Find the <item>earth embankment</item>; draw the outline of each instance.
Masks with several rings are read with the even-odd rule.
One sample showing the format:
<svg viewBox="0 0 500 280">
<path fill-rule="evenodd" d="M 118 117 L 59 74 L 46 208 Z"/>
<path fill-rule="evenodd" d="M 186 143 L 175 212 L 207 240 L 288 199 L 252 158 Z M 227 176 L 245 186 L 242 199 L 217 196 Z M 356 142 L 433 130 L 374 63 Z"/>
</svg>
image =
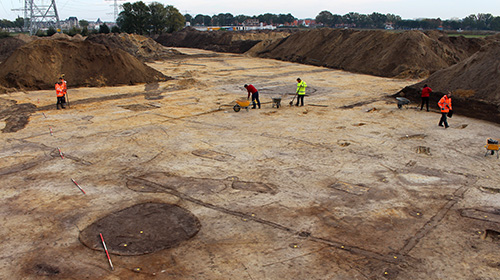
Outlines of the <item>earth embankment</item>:
<svg viewBox="0 0 500 280">
<path fill-rule="evenodd" d="M 431 87 L 434 91 L 430 99 L 431 104 L 436 104 L 445 92 L 452 91 L 452 105 L 455 112 L 467 116 L 500 123 L 500 93 L 497 88 L 500 88 L 500 79 L 498 79 L 500 72 L 500 42 L 494 40 L 490 40 L 489 44 L 482 47 L 478 52 L 466 59 L 448 68 L 436 72 L 422 82 L 406 87 L 397 94 L 419 102 L 422 86 L 426 84 Z"/>
<path fill-rule="evenodd" d="M 426 77 L 436 71 L 446 68 L 463 60 L 479 50 L 484 41 L 480 39 L 452 38 L 442 33 L 436 32 L 424 33 L 419 31 L 391 32 L 378 30 L 368 31 L 333 29 L 325 28 L 294 33 L 287 37 L 272 43 L 262 42 L 268 46 L 263 47 L 258 45 L 246 53 L 263 58 L 270 58 L 338 69 L 354 72 L 384 77 L 415 78 L 421 78 Z"/>
<path fill-rule="evenodd" d="M 85 41 L 47 40 L 35 40 L 16 49 L 2 65 L 0 72 L 0 85 L 6 88 L 13 88 L 33 90 L 38 89 L 48 89 L 52 88 L 60 75 L 64 73 L 67 80 L 71 82 L 71 87 L 94 86 L 110 86 L 152 82 L 170 79 L 158 71 L 151 68 L 128 53 L 118 49 L 111 49 L 103 45 Z"/>
<path fill-rule="evenodd" d="M 255 31 L 242 33 L 240 32 L 227 32 L 217 31 L 211 32 L 203 31 L 199 31 L 193 28 L 186 28 L 181 31 L 169 34 L 163 34 L 156 38 L 156 41 L 161 44 L 168 47 L 181 47 L 196 48 L 220 52 L 237 53 L 244 53 L 249 50 L 261 41 L 269 39 L 282 38 L 288 36 L 290 32 Z"/>
</svg>

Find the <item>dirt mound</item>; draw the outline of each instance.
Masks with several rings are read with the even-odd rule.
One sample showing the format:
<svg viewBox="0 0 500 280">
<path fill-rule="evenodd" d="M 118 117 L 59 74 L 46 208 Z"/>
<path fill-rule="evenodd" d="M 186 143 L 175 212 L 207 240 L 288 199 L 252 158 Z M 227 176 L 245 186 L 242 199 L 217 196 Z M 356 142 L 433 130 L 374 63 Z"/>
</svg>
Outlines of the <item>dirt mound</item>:
<svg viewBox="0 0 500 280">
<path fill-rule="evenodd" d="M 17 49 L 22 46 L 35 40 L 61 40 L 78 41 L 82 41 L 86 39 L 79 34 L 72 37 L 68 35 L 64 34 L 57 33 L 50 37 L 43 37 L 31 36 L 23 34 L 20 34 L 14 37 L 10 37 L 2 39 L 0 39 L 0 63 L 4 61 Z"/>
<path fill-rule="evenodd" d="M 427 79 L 412 86 L 404 88 L 398 95 L 405 96 L 410 99 L 420 101 L 420 92 L 424 84 L 428 85 L 434 90 L 435 94 L 431 94 L 431 103 L 435 105 L 445 92 L 450 91 L 454 92 L 452 97 L 454 112 L 467 116 L 491 121 L 500 123 L 500 93 L 498 90 L 500 87 L 500 79 L 498 79 L 500 72 L 500 42 L 493 41 L 489 44 L 484 46 L 475 54 L 461 62 L 448 68 L 436 72 Z"/>
<path fill-rule="evenodd" d="M 163 46 L 152 39 L 139 35 L 122 33 L 120 34 L 98 34 L 90 36 L 85 40 L 105 45 L 111 48 L 117 48 L 125 51 L 138 58 L 143 61 L 151 61 L 170 58 L 183 54 L 180 52 L 172 49 L 168 49 Z"/>
<path fill-rule="evenodd" d="M 274 36 L 283 37 L 284 35 L 268 31 L 250 32 L 245 32 L 209 31 L 198 31 L 193 28 L 186 28 L 180 31 L 170 34 L 164 34 L 159 36 L 156 41 L 165 46 L 170 47 L 182 47 L 197 48 L 221 52 L 238 53 L 244 53 L 263 40 Z"/>
<path fill-rule="evenodd" d="M 1 39 L 0 40 L 0 63 L 4 61 L 17 49 L 22 46 L 26 44 L 27 42 L 23 40 L 16 37 L 9 37 Z"/>
<path fill-rule="evenodd" d="M 36 40 L 17 49 L 2 65 L 0 72 L 0 85 L 9 88 L 21 88 L 30 90 L 43 89 L 52 89 L 58 78 L 63 72 L 71 87 L 88 86 L 110 86 L 152 82 L 170 79 L 159 72 L 149 67 L 131 55 L 121 50 L 111 49 L 103 45 L 85 41 L 81 42 L 62 40 Z"/>
<path fill-rule="evenodd" d="M 274 42 L 263 48 L 259 46 L 263 50 L 250 52 L 260 57 L 277 59 L 327 67 L 385 77 L 425 77 L 436 71 L 450 66 L 466 58 L 479 49 L 481 40 L 455 39 L 448 38 L 445 34 L 433 33 L 429 35 L 419 31 L 410 31 L 399 33 L 383 31 L 364 31 L 332 29 L 324 28 L 294 33 L 288 37 Z"/>
</svg>

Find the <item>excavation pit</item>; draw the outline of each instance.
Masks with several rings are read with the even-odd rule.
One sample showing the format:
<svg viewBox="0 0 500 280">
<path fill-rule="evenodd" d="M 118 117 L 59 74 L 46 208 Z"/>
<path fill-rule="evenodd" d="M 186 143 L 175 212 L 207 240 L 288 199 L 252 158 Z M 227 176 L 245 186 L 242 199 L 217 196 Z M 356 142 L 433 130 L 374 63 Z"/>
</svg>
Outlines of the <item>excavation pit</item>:
<svg viewBox="0 0 500 280">
<path fill-rule="evenodd" d="M 95 250 L 103 250 L 103 245 L 100 236 L 101 232 L 109 252 L 109 253 L 119 255 L 141 255 L 151 253 L 165 249 L 175 247 L 184 241 L 188 240 L 197 234 L 201 227 L 199 220 L 190 212 L 176 205 L 156 203 L 139 204 L 111 214 L 91 224 L 80 233 L 80 241 L 86 246 Z"/>
</svg>

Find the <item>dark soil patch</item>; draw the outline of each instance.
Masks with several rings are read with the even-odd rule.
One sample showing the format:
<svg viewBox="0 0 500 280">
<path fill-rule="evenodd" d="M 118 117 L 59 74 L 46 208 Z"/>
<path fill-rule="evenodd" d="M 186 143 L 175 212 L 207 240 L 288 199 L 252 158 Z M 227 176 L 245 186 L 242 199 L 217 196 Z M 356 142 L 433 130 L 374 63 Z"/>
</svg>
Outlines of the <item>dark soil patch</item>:
<svg viewBox="0 0 500 280">
<path fill-rule="evenodd" d="M 109 253 L 120 255 L 139 255 L 151 253 L 165 249 L 174 247 L 196 235 L 201 227 L 199 220 L 190 212 L 176 205 L 155 203 L 139 204 L 111 214 L 91 224 L 80 233 L 80 241 L 86 246 L 95 250 L 104 250 L 99 234 L 102 233 L 108 249 Z"/>
<path fill-rule="evenodd" d="M 203 149 L 197 149 L 199 150 L 195 150 L 191 153 L 194 155 L 201 157 L 225 162 L 233 159 L 234 158 L 233 156 L 228 154 L 222 153 L 216 151 Z"/>
<path fill-rule="evenodd" d="M 36 264 L 33 269 L 35 274 L 41 276 L 51 276 L 59 274 L 60 272 L 59 268 L 46 264 L 40 263 L 42 264 Z"/>
<path fill-rule="evenodd" d="M 15 101 L 5 102 L 0 102 L 0 120 L 4 120 L 6 122 L 6 126 L 2 130 L 3 133 L 9 133 L 16 132 L 24 128 L 29 123 L 29 119 L 32 113 L 36 111 L 36 105 L 29 103 L 16 104 Z"/>
<path fill-rule="evenodd" d="M 256 182 L 248 182 L 234 180 L 231 188 L 239 190 L 251 191 L 261 193 L 267 193 L 274 194 L 278 191 L 275 190 L 278 188 L 269 185 L 267 184 Z"/>
<path fill-rule="evenodd" d="M 128 110 L 135 111 L 145 111 L 153 109 L 157 109 L 158 107 L 147 104 L 131 104 L 129 105 L 122 105 L 118 106 Z"/>
</svg>

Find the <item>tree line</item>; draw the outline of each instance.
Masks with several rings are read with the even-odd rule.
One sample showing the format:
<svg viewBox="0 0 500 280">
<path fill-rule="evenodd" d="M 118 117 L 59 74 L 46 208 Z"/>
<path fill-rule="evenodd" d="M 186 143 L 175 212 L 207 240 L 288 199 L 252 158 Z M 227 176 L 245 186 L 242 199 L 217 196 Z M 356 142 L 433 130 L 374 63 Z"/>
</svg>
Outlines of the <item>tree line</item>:
<svg viewBox="0 0 500 280">
<path fill-rule="evenodd" d="M 128 2 L 121 5 L 122 10 L 117 19 L 117 25 L 110 30 L 105 24 L 100 26 L 98 30 L 88 30 L 88 20 L 79 20 L 80 27 L 74 27 L 64 32 L 70 35 L 81 34 L 85 36 L 92 33 L 126 32 L 147 35 L 178 31 L 184 27 L 186 22 L 199 26 L 229 26 L 242 25 L 247 19 L 256 19 L 264 24 L 285 25 L 295 22 L 296 18 L 291 14 L 275 14 L 267 13 L 255 16 L 241 15 L 234 16 L 230 13 L 221 13 L 212 16 L 200 14 L 193 17 L 189 14 L 182 15 L 174 6 L 153 2 L 148 5 L 141 1 L 132 3 Z M 317 25 L 331 27 L 349 27 L 375 29 L 382 29 L 390 25 L 395 29 L 436 29 L 441 28 L 449 30 L 489 30 L 500 31 L 500 16 L 495 17 L 491 14 L 480 13 L 470 15 L 462 19 L 455 19 L 445 20 L 428 18 L 411 20 L 392 14 L 383 14 L 375 12 L 371 14 L 363 14 L 352 12 L 343 15 L 333 14 L 326 10 L 319 13 L 315 19 Z M 14 21 L 0 20 L 0 29 L 17 28 L 23 32 L 25 19 L 19 17 Z M 46 31 L 40 31 L 41 36 L 56 33 L 50 28 Z"/>
<path fill-rule="evenodd" d="M 297 19 L 291 14 L 278 14 L 278 15 L 269 13 L 263 14 L 256 16 L 240 15 L 234 16 L 230 13 L 219 13 L 219 14 L 211 16 L 199 14 L 193 17 L 192 15 L 188 14 L 184 15 L 186 22 L 190 22 L 191 25 L 204 26 L 233 26 L 242 25 L 246 20 L 251 19 L 256 19 L 260 22 L 268 24 L 273 24 L 277 25 L 291 23 Z"/>
<path fill-rule="evenodd" d="M 472 14 L 462 19 L 441 20 L 440 18 L 434 19 L 430 18 L 413 20 L 403 19 L 399 15 L 389 14 L 374 13 L 367 15 L 353 12 L 343 15 L 332 14 L 330 11 L 322 11 L 315 18 L 316 22 L 328 27 L 351 26 L 358 28 L 372 28 L 374 29 L 385 28 L 388 23 L 395 29 L 436 29 L 441 28 L 449 30 L 455 30 L 459 29 L 466 30 L 489 30 L 500 31 L 500 16 L 496 17 L 490 14 L 486 14 L 480 13 L 476 15 Z"/>
</svg>

